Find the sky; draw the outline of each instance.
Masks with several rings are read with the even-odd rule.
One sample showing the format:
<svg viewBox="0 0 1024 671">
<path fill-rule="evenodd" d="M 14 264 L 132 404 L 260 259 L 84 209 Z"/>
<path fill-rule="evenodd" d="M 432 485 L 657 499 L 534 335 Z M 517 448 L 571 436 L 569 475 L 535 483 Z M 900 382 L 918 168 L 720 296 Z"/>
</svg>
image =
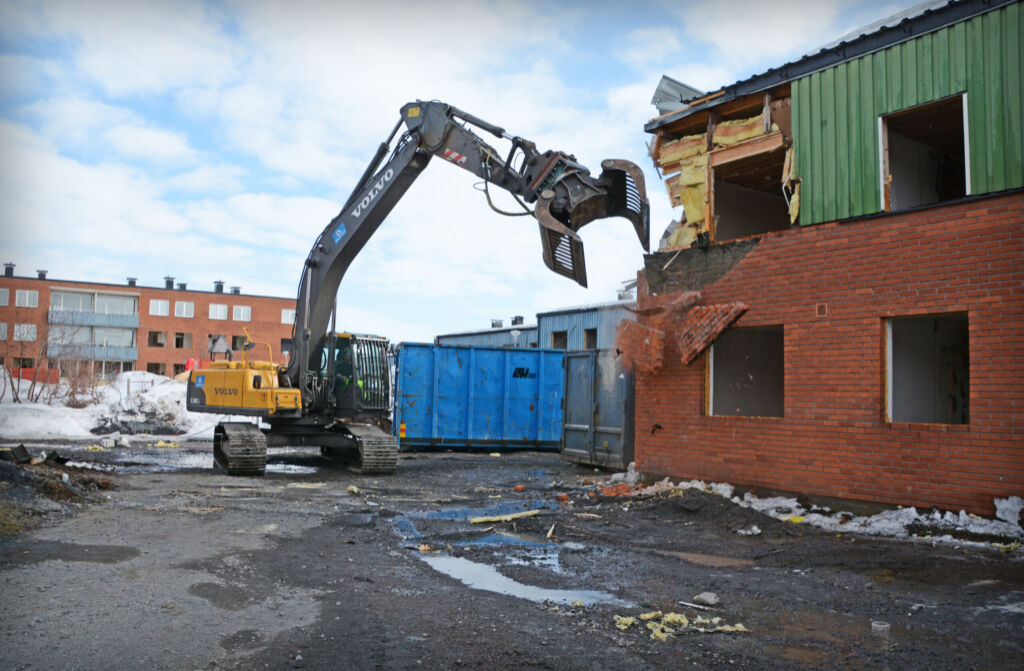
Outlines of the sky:
<svg viewBox="0 0 1024 671">
<path fill-rule="evenodd" d="M 196 289 L 212 290 L 215 279 L 259 295 L 294 297 L 304 259 L 319 234 L 335 215 L 408 101 L 440 99 L 538 144 L 574 155 L 597 176 L 604 158 L 631 159 L 645 170 L 654 248 L 664 228 L 677 217 L 648 154 L 644 123 L 658 114 L 650 100 L 663 73 L 708 92 L 807 54 L 855 29 L 914 5 L 913 1 L 739 0 L 628 2 L 545 0 L 379 2 L 253 0 L 198 2 L 0 0 L 0 261 L 15 263 L 20 277 L 45 268 L 51 278 L 121 283 L 130 275 L 146 286 L 162 286 L 165 275 Z M 531 217 L 502 218 L 489 209 L 472 173 L 434 159 L 348 269 L 338 295 L 338 328 L 384 335 L 395 341 L 430 341 L 436 334 L 489 328 L 490 320 L 524 314 L 529 324 L 537 312 L 614 300 L 617 289 L 643 266 L 643 251 L 628 220 L 602 219 L 582 229 L 590 288 L 550 272 L 543 264 L 538 227 Z M 507 193 L 491 189 L 498 207 L 517 209 Z"/>
</svg>

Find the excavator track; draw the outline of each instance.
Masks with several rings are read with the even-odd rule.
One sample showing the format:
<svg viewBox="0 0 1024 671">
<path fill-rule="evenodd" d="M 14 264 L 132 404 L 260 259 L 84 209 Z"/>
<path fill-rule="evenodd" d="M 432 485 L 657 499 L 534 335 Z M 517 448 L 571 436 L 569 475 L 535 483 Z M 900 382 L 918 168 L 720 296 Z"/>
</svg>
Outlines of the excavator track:
<svg viewBox="0 0 1024 671">
<path fill-rule="evenodd" d="M 354 466 L 354 470 L 367 475 L 388 475 L 394 473 L 397 467 L 398 447 L 396 439 L 375 426 L 369 425 L 357 425 L 349 424 L 345 426 L 355 438 L 358 444 L 360 459 L 358 465 Z"/>
<path fill-rule="evenodd" d="M 216 426 L 214 438 L 214 458 L 215 466 L 220 468 L 230 475 L 264 475 L 266 466 L 267 444 L 266 437 L 256 425 L 248 423 L 221 423 Z"/>
</svg>

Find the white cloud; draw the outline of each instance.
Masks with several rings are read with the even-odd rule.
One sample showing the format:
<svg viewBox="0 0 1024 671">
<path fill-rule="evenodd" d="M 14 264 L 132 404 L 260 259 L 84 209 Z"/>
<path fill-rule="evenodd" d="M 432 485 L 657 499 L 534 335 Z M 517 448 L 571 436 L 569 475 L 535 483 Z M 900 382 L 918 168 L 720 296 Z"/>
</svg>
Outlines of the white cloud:
<svg viewBox="0 0 1024 671">
<path fill-rule="evenodd" d="M 222 29 L 224 18 L 204 3 L 183 1 L 172 3 L 137 2 L 130 0 L 102 0 L 90 3 L 55 1 L 42 4 L 40 8 L 43 20 L 26 22 L 25 29 L 52 38 L 53 34 L 69 37 L 76 46 L 77 66 L 112 95 L 152 93 L 185 86 L 216 86 L 236 76 L 239 65 L 237 47 Z"/>
<path fill-rule="evenodd" d="M 113 148 L 126 157 L 139 158 L 159 163 L 188 161 L 196 159 L 196 152 L 189 147 L 187 140 L 183 134 L 154 128 L 126 125 L 121 125 L 108 129 L 104 135 Z"/>
<path fill-rule="evenodd" d="M 679 30 L 669 27 L 634 29 L 624 36 L 625 45 L 616 49 L 615 53 L 618 58 L 624 62 L 635 67 L 639 67 L 654 63 L 663 61 L 666 55 L 678 52 L 682 47 L 679 38 Z"/>
<path fill-rule="evenodd" d="M 168 188 L 192 192 L 199 192 L 236 193 L 244 190 L 244 185 L 242 180 L 245 175 L 245 170 L 238 166 L 228 165 L 204 165 L 189 171 L 168 178 L 165 182 Z"/>
</svg>

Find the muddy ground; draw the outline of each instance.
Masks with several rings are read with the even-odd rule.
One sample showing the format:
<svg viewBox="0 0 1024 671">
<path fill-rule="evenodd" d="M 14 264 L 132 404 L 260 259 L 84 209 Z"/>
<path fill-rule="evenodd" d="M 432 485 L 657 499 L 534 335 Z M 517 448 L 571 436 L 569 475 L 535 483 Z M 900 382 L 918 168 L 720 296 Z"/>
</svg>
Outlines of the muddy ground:
<svg viewBox="0 0 1024 671">
<path fill-rule="evenodd" d="M 265 478 L 232 478 L 212 471 L 208 444 L 90 451 L 81 446 L 29 446 L 33 455 L 56 448 L 73 461 L 27 468 L 52 483 L 68 475 L 65 490 L 40 493 L 39 483 L 5 468 L 0 479 L 0 667 L 7 669 L 279 669 L 622 669 L 661 668 L 1024 669 L 1024 563 L 1016 552 L 829 533 L 773 519 L 703 491 L 633 500 L 591 496 L 591 481 L 608 475 L 564 462 L 552 453 L 404 455 L 394 477 L 364 477 L 326 461 L 310 450 L 273 452 Z M 674 635 L 658 642 L 639 615 L 653 610 L 686 614 L 691 627 L 673 625 Z M 539 514 L 509 522 L 471 524 L 469 518 L 536 510 Z M 719 606 L 703 611 L 680 603 L 708 590 L 720 596 Z M 742 624 L 748 632 L 710 632 L 717 625 L 696 623 L 698 615 L 722 625 Z M 614 616 L 637 616 L 637 624 L 620 631 Z M 889 622 L 888 636 L 872 634 L 872 621 Z M 755 524 L 763 531 L 755 537 L 738 534 Z"/>
</svg>

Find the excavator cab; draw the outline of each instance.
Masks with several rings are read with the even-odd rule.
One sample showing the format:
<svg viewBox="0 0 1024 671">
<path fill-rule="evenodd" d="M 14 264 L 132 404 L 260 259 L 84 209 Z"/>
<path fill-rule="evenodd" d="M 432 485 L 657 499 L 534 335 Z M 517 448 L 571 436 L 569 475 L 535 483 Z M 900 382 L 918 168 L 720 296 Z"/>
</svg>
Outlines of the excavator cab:
<svg viewBox="0 0 1024 671">
<path fill-rule="evenodd" d="M 390 382 L 387 339 L 378 336 L 336 333 L 328 337 L 321 358 L 321 375 L 329 381 L 330 392 L 334 402 L 334 415 L 340 418 L 377 419 L 389 417 L 390 393 Z M 331 351 L 333 347 L 333 371 L 328 372 L 331 362 Z"/>
</svg>

